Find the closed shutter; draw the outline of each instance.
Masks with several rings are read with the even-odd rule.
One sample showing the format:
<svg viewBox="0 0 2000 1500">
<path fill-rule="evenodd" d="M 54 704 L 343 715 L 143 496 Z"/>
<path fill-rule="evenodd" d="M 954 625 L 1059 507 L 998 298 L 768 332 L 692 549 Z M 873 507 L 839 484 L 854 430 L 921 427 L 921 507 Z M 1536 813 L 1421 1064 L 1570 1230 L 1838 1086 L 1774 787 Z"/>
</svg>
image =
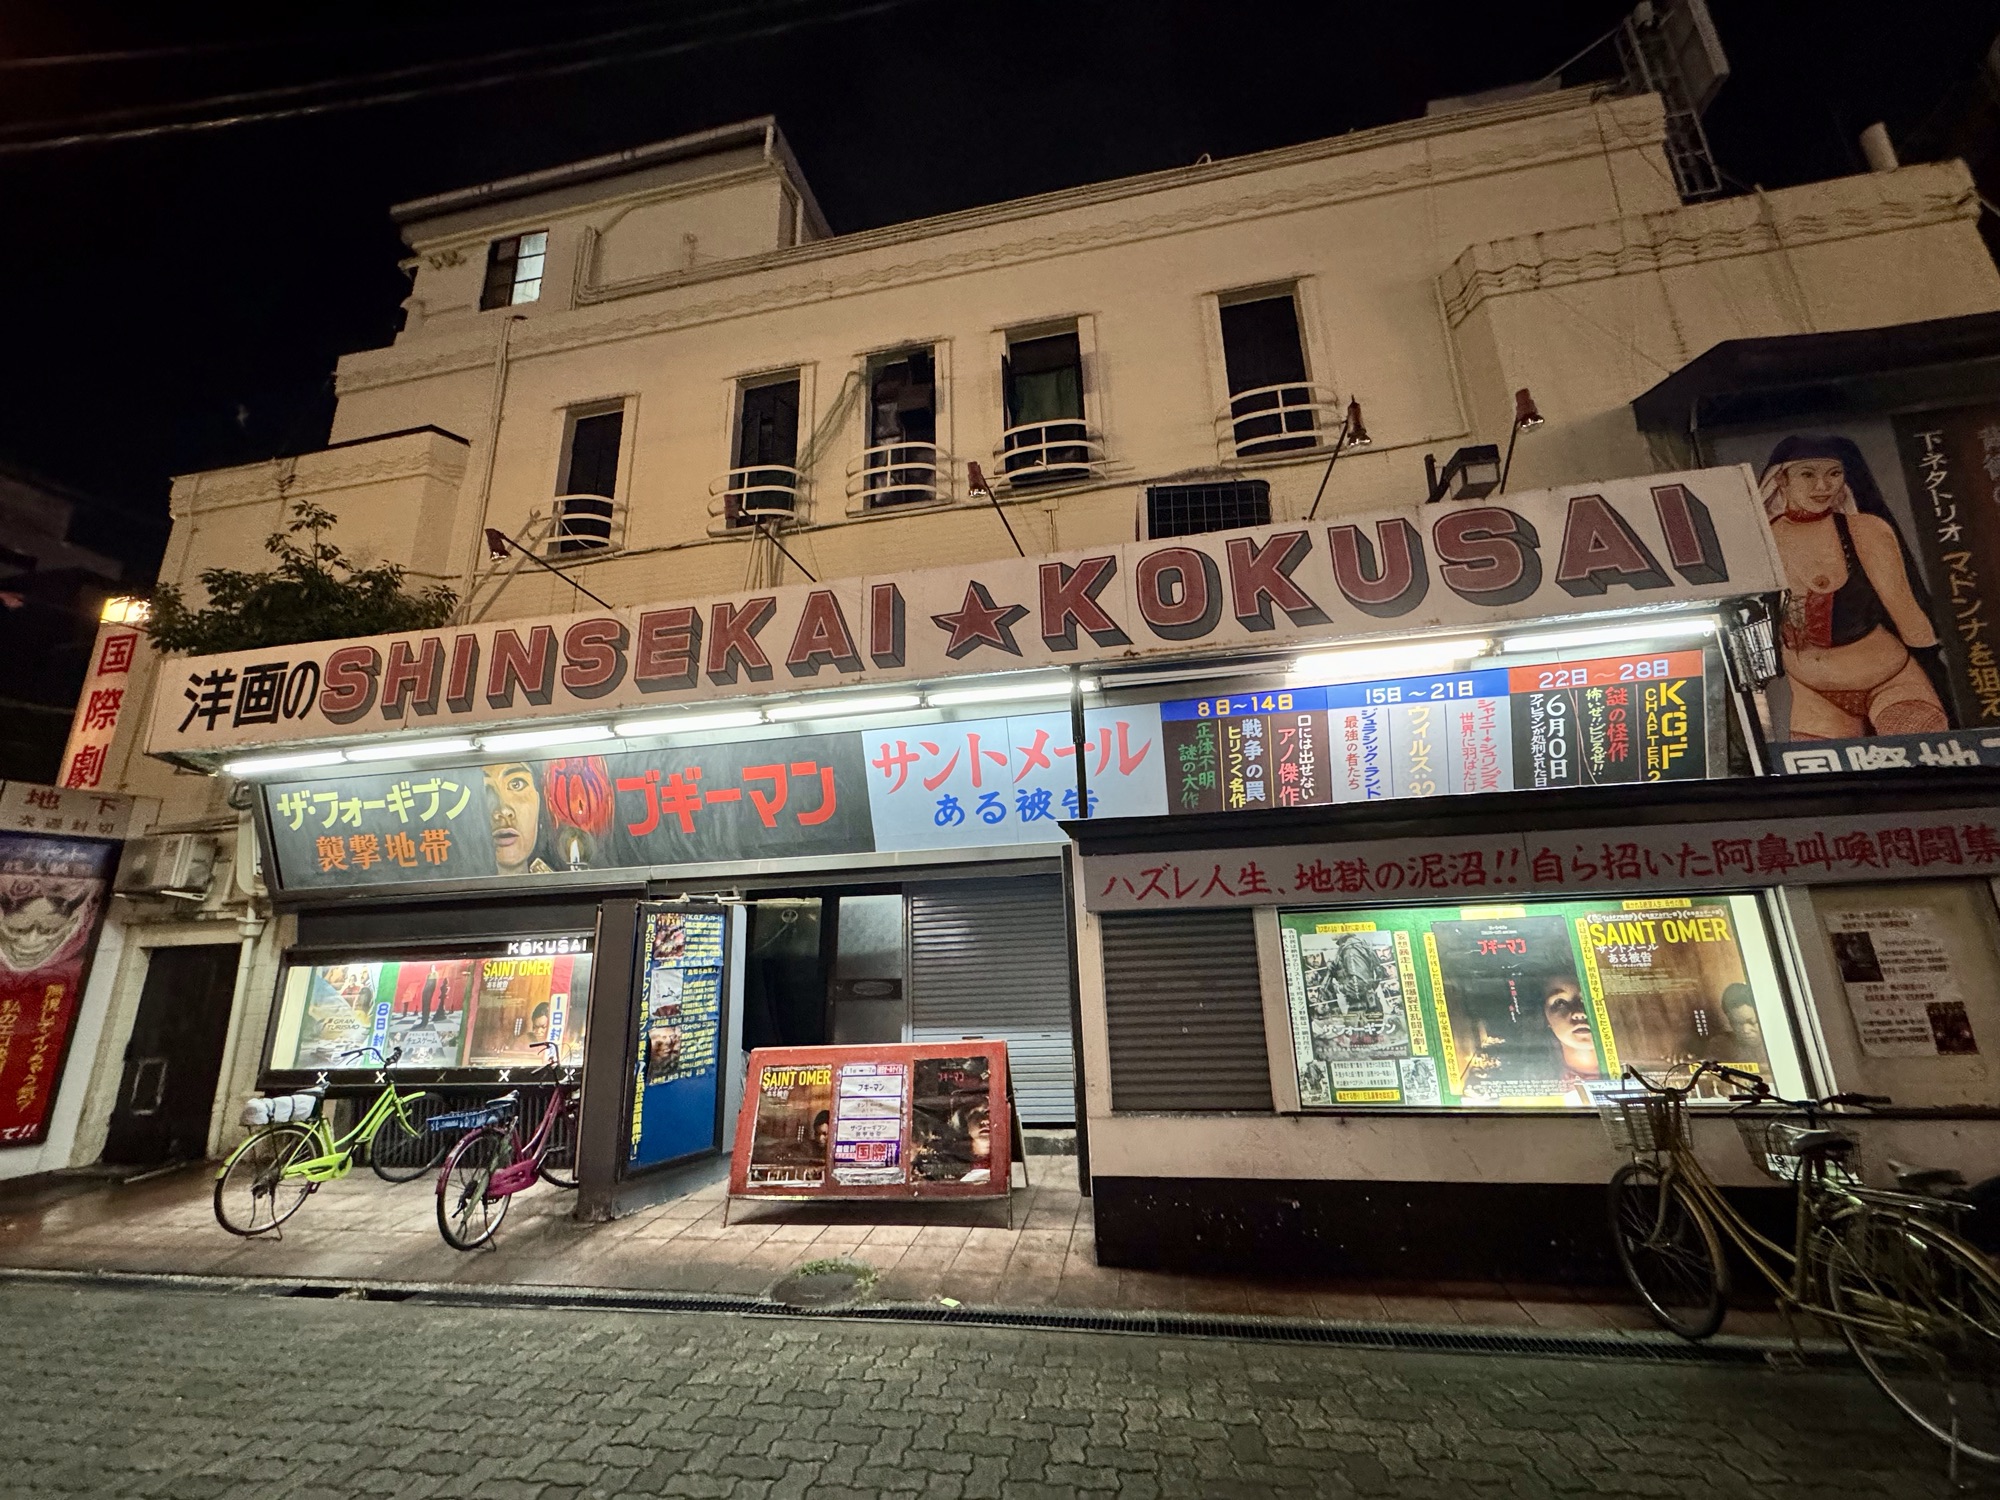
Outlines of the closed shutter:
<svg viewBox="0 0 2000 1500">
<path fill-rule="evenodd" d="M 1027 1125 L 1071 1124 L 1074 1120 L 1074 1058 L 1070 1010 L 1068 926 L 1059 876 L 1023 876 L 999 880 L 971 880 L 909 886 L 912 1041 L 935 1042 L 977 1037 L 1005 1040 L 1020 1116 Z"/>
<path fill-rule="evenodd" d="M 1100 922 L 1113 1109 L 1136 1111 L 1273 1111 L 1253 916 L 1247 909 L 1171 913 L 1106 913 Z"/>
</svg>

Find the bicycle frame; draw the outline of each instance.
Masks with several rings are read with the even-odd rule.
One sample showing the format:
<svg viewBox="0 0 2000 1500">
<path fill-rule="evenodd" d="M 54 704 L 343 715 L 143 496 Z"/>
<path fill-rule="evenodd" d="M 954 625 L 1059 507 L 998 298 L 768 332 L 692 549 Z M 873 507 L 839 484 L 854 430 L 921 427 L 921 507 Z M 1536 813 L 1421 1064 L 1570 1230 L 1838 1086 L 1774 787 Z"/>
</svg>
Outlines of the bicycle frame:
<svg viewBox="0 0 2000 1500">
<path fill-rule="evenodd" d="M 567 1087 L 558 1084 L 551 1087 L 548 1103 L 528 1140 L 520 1145 L 516 1160 L 495 1172 L 487 1189 L 488 1196 L 499 1197 L 518 1192 L 534 1183 L 553 1137 L 555 1122 L 568 1106 L 570 1093 Z M 518 1114 L 514 1128 L 518 1129 Z"/>
<path fill-rule="evenodd" d="M 352 1170 L 356 1148 L 371 1141 L 393 1113 L 414 1133 L 415 1127 L 405 1109 L 406 1101 L 419 1097 L 420 1091 L 402 1095 L 391 1082 L 374 1100 L 361 1120 L 336 1141 L 322 1111 L 307 1127 L 318 1153 L 311 1158 L 289 1162 L 282 1169 L 281 1178 L 302 1178 L 315 1185 L 345 1177 Z"/>
</svg>

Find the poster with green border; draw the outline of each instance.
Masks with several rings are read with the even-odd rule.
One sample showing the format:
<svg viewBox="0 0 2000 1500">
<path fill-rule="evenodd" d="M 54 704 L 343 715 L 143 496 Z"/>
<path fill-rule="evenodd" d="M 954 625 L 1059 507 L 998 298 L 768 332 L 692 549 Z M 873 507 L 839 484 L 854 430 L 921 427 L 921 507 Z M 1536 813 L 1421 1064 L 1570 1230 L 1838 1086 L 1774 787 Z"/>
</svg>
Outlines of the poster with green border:
<svg viewBox="0 0 2000 1500">
<path fill-rule="evenodd" d="M 1505 905 L 1354 910 L 1285 910 L 1278 914 L 1294 1058 L 1302 1108 L 1588 1108 L 1592 1090 L 1615 1083 L 1628 1063 L 1651 1073 L 1706 1056 L 1763 1072 L 1769 1067 L 1759 1009 L 1777 1005 L 1776 996 L 1753 995 L 1741 943 L 1742 923 L 1759 920 L 1751 897 L 1721 896 L 1531 902 Z"/>
</svg>

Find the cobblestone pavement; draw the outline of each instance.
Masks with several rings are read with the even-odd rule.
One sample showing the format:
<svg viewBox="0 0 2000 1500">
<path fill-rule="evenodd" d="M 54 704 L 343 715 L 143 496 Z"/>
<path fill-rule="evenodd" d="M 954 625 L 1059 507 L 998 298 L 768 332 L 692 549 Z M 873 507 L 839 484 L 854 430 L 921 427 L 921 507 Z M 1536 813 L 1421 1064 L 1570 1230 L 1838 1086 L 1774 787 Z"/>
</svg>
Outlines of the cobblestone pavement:
<svg viewBox="0 0 2000 1500">
<path fill-rule="evenodd" d="M 1736 1366 L 1367 1352 L 1269 1343 L 797 1319 L 464 1307 L 16 1284 L 0 1286 L 0 1494 L 309 1500 L 378 1496 L 559 1500 L 587 1496 L 1234 1496 L 1537 1496 L 1553 1494 L 1879 1497 L 1949 1494 L 1942 1458 L 1856 1375 Z"/>
</svg>

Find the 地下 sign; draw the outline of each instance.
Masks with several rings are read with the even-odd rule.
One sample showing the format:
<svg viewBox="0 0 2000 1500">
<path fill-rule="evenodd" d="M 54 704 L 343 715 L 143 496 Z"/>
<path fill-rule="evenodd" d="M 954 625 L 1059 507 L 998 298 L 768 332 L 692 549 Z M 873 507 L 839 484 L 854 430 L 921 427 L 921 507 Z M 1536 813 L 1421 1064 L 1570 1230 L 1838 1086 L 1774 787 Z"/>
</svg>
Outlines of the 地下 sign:
<svg viewBox="0 0 2000 1500">
<path fill-rule="evenodd" d="M 1014 669 L 1294 647 L 1444 628 L 1470 629 L 1661 602 L 1760 594 L 1782 586 L 1770 535 L 1745 470 L 1709 469 L 1527 494 L 1496 504 L 1417 506 L 1341 522 L 1276 526 L 694 601 L 195 658 L 174 665 L 159 695 L 148 748 L 157 755 L 202 755 L 255 745 L 632 711 L 728 697 Z"/>
</svg>

